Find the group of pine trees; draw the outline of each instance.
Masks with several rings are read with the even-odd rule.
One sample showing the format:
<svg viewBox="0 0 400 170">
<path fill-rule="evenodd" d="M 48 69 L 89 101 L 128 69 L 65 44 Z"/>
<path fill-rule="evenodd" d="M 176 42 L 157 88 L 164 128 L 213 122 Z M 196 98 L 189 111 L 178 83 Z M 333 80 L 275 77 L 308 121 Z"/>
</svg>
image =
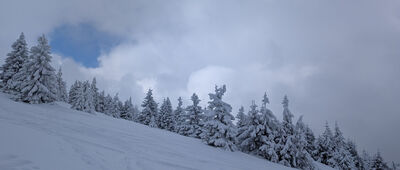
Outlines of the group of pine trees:
<svg viewBox="0 0 400 170">
<path fill-rule="evenodd" d="M 304 169 L 314 169 L 313 161 L 317 161 L 337 169 L 358 169 L 362 170 L 375 169 L 396 169 L 395 162 L 389 167 L 382 158 L 379 151 L 372 157 L 365 151 L 359 156 L 355 143 L 344 138 L 336 122 L 333 133 L 327 122 L 324 133 L 316 137 L 311 129 L 305 124 L 301 115 L 295 124 L 293 120 L 294 116 L 289 109 L 289 99 L 285 96 L 282 103 L 283 107 L 283 120 L 279 121 L 268 107 L 269 100 L 265 92 L 260 107 L 253 101 L 246 114 L 242 106 L 236 116 L 236 123 L 234 124 L 235 117 L 231 113 L 233 108 L 221 99 L 226 91 L 226 86 L 215 87 L 215 92 L 209 94 L 210 100 L 206 108 L 201 108 L 199 97 L 194 93 L 191 97 L 191 103 L 188 107 L 183 106 L 182 98 L 178 98 L 178 105 L 174 110 L 169 98 L 164 99 L 160 107 L 153 97 L 153 91 L 149 89 L 141 106 L 141 112 L 132 102 L 131 98 L 122 103 L 117 94 L 112 97 L 103 91 L 99 92 L 95 78 L 91 81 L 75 81 L 67 94 L 65 81 L 63 81 L 61 68 L 56 75 L 54 68 L 50 65 L 51 59 L 50 47 L 44 35 L 38 38 L 38 44 L 29 50 L 23 33 L 12 46 L 12 51 L 8 53 L 5 62 L 1 68 L 0 79 L 0 84 L 2 91 L 12 94 L 16 100 L 33 104 L 61 101 L 69 103 L 73 109 L 91 113 L 103 113 L 110 116 L 129 120 L 153 127 L 167 130 L 182 135 L 201 139 L 206 144 L 232 151 L 237 150 L 262 157 L 270 161 L 282 164 L 286 166 Z"/>
<path fill-rule="evenodd" d="M 71 106 L 72 110 L 73 109 L 90 113 L 94 113 L 96 112 L 105 114 L 117 118 L 121 118 L 129 120 L 134 120 L 136 119 L 135 115 L 139 112 L 137 107 L 135 107 L 132 103 L 131 97 L 123 103 L 119 100 L 118 93 L 112 98 L 108 93 L 106 96 L 104 91 L 99 92 L 96 83 L 96 78 L 93 78 L 92 82 L 86 81 L 83 82 L 79 81 L 75 81 L 70 88 L 69 93 L 69 98 L 68 102 Z"/>
<path fill-rule="evenodd" d="M 44 35 L 38 38 L 38 43 L 29 50 L 23 33 L 22 32 L 17 41 L 12 44 L 12 51 L 8 53 L 5 62 L 1 68 L 2 72 L 0 73 L 1 85 L 3 91 L 13 94 L 16 100 L 36 104 L 57 101 L 66 101 L 67 97 L 66 84 L 62 79 L 61 68 L 56 75 L 55 70 L 50 63 L 52 58 L 51 55 L 51 50 L 47 40 Z"/>
</svg>

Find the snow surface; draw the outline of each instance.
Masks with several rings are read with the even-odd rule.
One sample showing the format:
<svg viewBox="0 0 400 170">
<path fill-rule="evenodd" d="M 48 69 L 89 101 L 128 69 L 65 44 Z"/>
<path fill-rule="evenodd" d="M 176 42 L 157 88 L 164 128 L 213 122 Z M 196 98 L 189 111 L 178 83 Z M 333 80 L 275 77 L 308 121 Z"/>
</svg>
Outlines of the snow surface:
<svg viewBox="0 0 400 170">
<path fill-rule="evenodd" d="M 264 159 L 238 152 L 231 152 L 205 145 L 200 140 L 183 136 L 163 130 L 153 128 L 129 121 L 110 117 L 100 113 L 93 114 L 72 110 L 69 105 L 61 102 L 35 105 L 13 102 L 6 94 L 0 93 L 0 170 L 14 169 L 53 170 L 86 170 L 93 169 L 100 170 L 105 169 L 109 170 L 130 169 L 178 170 L 211 169 L 243 170 L 260 169 L 292 169 L 278 164 L 272 163 Z M 331 169 L 325 166 L 316 164 L 322 169 Z"/>
</svg>

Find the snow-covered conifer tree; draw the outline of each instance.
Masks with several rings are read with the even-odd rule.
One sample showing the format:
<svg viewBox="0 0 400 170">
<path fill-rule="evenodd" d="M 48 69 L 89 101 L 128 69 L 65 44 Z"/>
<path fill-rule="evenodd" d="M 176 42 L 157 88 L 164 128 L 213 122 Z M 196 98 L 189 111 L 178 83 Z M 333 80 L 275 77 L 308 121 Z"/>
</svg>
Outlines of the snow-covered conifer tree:
<svg viewBox="0 0 400 170">
<path fill-rule="evenodd" d="M 345 147 L 348 152 L 349 152 L 351 156 L 353 161 L 354 161 L 354 166 L 355 164 L 356 169 L 364 169 L 361 157 L 360 156 L 358 153 L 356 146 L 356 145 L 352 140 L 348 139 L 346 143 L 346 147 Z"/>
<path fill-rule="evenodd" d="M 302 121 L 302 117 L 301 115 L 295 127 L 292 122 L 293 115 L 289 109 L 289 101 L 286 95 L 282 103 L 283 107 L 283 120 L 282 125 L 278 128 L 277 141 L 277 148 L 279 159 L 279 163 L 286 166 L 304 169 L 313 169 L 314 167 L 312 161 L 311 155 L 307 152 L 306 148 L 307 144 L 306 136 L 304 132 L 305 126 Z"/>
<path fill-rule="evenodd" d="M 91 85 L 92 92 L 93 96 L 93 102 L 95 107 L 95 111 L 100 112 L 101 110 L 99 104 L 99 94 L 100 96 L 97 86 L 97 81 L 95 77 L 94 77 L 90 85 Z"/>
<path fill-rule="evenodd" d="M 237 144 L 243 152 L 255 154 L 263 157 L 270 161 L 274 162 L 278 162 L 278 156 L 276 152 L 276 144 L 274 140 L 276 133 L 274 132 L 278 127 L 274 125 L 272 112 L 267 114 L 268 110 L 266 106 L 268 99 L 264 97 L 262 107 L 263 113 L 259 114 L 261 112 L 257 108 L 257 106 L 254 101 L 253 101 L 247 116 L 246 117 L 246 125 L 238 128 Z"/>
<path fill-rule="evenodd" d="M 380 151 L 378 151 L 375 155 L 371 162 L 371 169 L 374 170 L 388 170 L 389 168 L 387 164 L 383 159 L 380 153 Z"/>
<path fill-rule="evenodd" d="M 295 129 L 300 131 L 305 132 L 306 130 L 306 125 L 303 121 L 303 115 L 301 115 L 296 123 Z"/>
<path fill-rule="evenodd" d="M 141 106 L 143 107 L 143 109 L 138 118 L 140 122 L 151 127 L 157 127 L 156 121 L 156 117 L 158 113 L 158 105 L 154 100 L 152 95 L 152 91 L 153 90 L 149 89 L 143 102 Z"/>
<path fill-rule="evenodd" d="M 207 144 L 212 146 L 219 147 L 233 151 L 237 149 L 234 143 L 236 134 L 236 129 L 232 122 L 235 118 L 231 115 L 232 107 L 223 101 L 222 102 L 222 97 L 226 91 L 226 87 L 224 84 L 221 88 L 215 87 L 215 94 L 209 94 L 210 100 L 209 105 L 207 111 L 207 117 L 203 127 L 201 135 L 201 139 Z"/>
<path fill-rule="evenodd" d="M 239 110 L 235 118 L 237 119 L 236 125 L 238 129 L 242 127 L 247 125 L 247 116 L 244 112 L 244 108 L 242 105 L 239 109 Z"/>
<path fill-rule="evenodd" d="M 310 154 L 307 150 L 306 148 L 308 143 L 307 141 L 306 132 L 306 126 L 302 120 L 304 116 L 300 116 L 296 124 L 295 133 L 295 139 L 296 151 L 293 166 L 297 168 L 304 169 L 314 169 L 313 160 Z"/>
<path fill-rule="evenodd" d="M 175 128 L 174 132 L 178 133 L 179 134 L 184 135 L 185 130 L 181 130 L 184 129 L 185 129 L 186 125 L 187 117 L 187 115 L 184 108 L 183 109 L 183 104 L 182 99 L 180 96 L 178 99 L 178 104 L 174 112 L 175 122 Z"/>
<path fill-rule="evenodd" d="M 297 133 L 303 133 L 303 135 L 305 135 L 306 144 L 305 148 L 308 153 L 309 153 L 311 157 L 314 151 L 315 153 L 315 138 L 314 134 L 311 129 L 310 129 L 308 125 L 307 125 L 302 121 L 303 117 L 304 116 L 300 116 L 296 124 L 296 130 L 300 132 Z"/>
<path fill-rule="evenodd" d="M 57 99 L 60 101 L 67 102 L 68 100 L 68 96 L 66 88 L 66 83 L 62 78 L 62 71 L 60 67 L 56 76 L 57 90 Z"/>
<path fill-rule="evenodd" d="M 273 162 L 278 162 L 279 158 L 277 152 L 279 147 L 279 143 L 277 139 L 279 139 L 280 135 L 279 133 L 282 128 L 279 126 L 281 126 L 272 111 L 267 108 L 267 104 L 269 103 L 269 100 L 266 93 L 265 92 L 262 101 L 262 105 L 260 109 L 260 114 L 259 120 L 260 124 L 259 129 L 262 131 L 258 133 L 261 138 L 261 146 L 259 149 L 259 155 L 260 155 L 269 160 Z"/>
<path fill-rule="evenodd" d="M 333 155 L 334 163 L 332 167 L 340 169 L 355 169 L 355 166 L 353 158 L 349 151 L 347 149 L 345 140 L 342 133 L 339 128 L 336 121 L 335 125 L 335 129 L 333 138 L 334 146 L 333 145 L 334 149 Z"/>
<path fill-rule="evenodd" d="M 199 106 L 200 101 L 198 97 L 194 92 L 192 96 L 191 95 L 192 104 L 186 108 L 186 121 L 182 124 L 180 133 L 186 136 L 189 136 L 197 138 L 200 138 L 200 136 L 202 124 L 203 117 L 204 117 L 202 113 L 203 113 L 201 106 Z"/>
<path fill-rule="evenodd" d="M 364 170 L 368 170 L 371 169 L 372 165 L 372 159 L 370 155 L 364 150 L 363 149 L 361 157 L 363 168 Z"/>
<path fill-rule="evenodd" d="M 90 83 L 88 81 L 82 82 L 84 83 L 79 82 L 75 85 L 74 89 L 71 86 L 71 90 L 74 90 L 74 93 L 76 94 L 72 94 L 71 99 L 71 108 L 82 111 L 90 113 L 92 113 L 96 110 L 94 110 L 93 96 L 92 91 L 90 87 Z"/>
<path fill-rule="evenodd" d="M 335 144 L 333 140 L 333 136 L 332 132 L 329 127 L 328 122 L 326 122 L 325 129 L 325 130 L 321 136 L 319 136 L 316 142 L 316 153 L 317 161 L 322 163 L 326 165 L 333 166 L 337 163 L 336 162 L 333 158 L 334 152 L 334 148 Z"/>
<path fill-rule="evenodd" d="M 83 84 L 83 83 L 79 81 L 75 81 L 75 83 L 71 86 L 70 93 L 69 103 L 71 104 L 71 108 L 77 110 L 83 111 L 85 107 L 84 89 Z"/>
<path fill-rule="evenodd" d="M 132 113 L 133 117 L 133 119 L 132 117 L 133 121 L 138 122 L 138 118 L 140 114 L 141 111 L 140 110 L 138 106 L 136 105 L 134 105 L 133 110 L 133 115 Z"/>
<path fill-rule="evenodd" d="M 121 115 L 120 117 L 124 119 L 131 120 L 133 120 L 134 109 L 134 105 L 133 107 L 131 96 L 129 99 L 124 102 L 124 104 L 121 109 Z"/>
<path fill-rule="evenodd" d="M 280 132 L 280 137 L 279 142 L 280 148 L 278 149 L 279 151 L 279 163 L 283 164 L 283 165 L 291 167 L 295 167 L 294 163 L 295 161 L 295 155 L 297 151 L 297 149 L 295 143 L 295 131 L 294 126 L 292 122 L 293 115 L 290 111 L 288 107 L 289 105 L 289 101 L 287 97 L 288 96 L 284 96 L 284 99 L 282 103 L 284 108 L 283 113 L 283 117 L 282 128 Z"/>
<path fill-rule="evenodd" d="M 104 113 L 105 109 L 105 92 L 103 91 L 102 90 L 99 94 L 96 108 L 97 112 Z"/>
<path fill-rule="evenodd" d="M 83 111 L 90 113 L 94 113 L 95 112 L 94 97 L 93 90 L 91 88 L 89 81 L 85 81 L 83 84 L 84 102 L 85 100 L 84 109 Z"/>
<path fill-rule="evenodd" d="M 292 113 L 290 111 L 288 107 L 289 105 L 289 101 L 286 95 L 285 95 L 282 103 L 283 105 L 284 110 L 283 111 L 283 126 L 288 126 L 286 127 L 285 127 L 288 133 L 292 133 L 293 128 L 292 119 L 294 117 Z M 291 131 L 288 131 L 289 130 Z"/>
<path fill-rule="evenodd" d="M 253 101 L 247 116 L 247 121 L 246 125 L 238 128 L 238 131 L 236 139 L 237 139 L 237 144 L 239 147 L 243 152 L 257 154 L 257 152 L 262 143 L 262 139 L 261 138 L 262 132 L 261 132 L 264 128 L 261 124 L 259 116 L 259 111 L 257 108 L 257 106 L 254 101 Z"/>
<path fill-rule="evenodd" d="M 21 33 L 18 39 L 12 45 L 12 50 L 11 52 L 7 54 L 7 58 L 5 59 L 5 63 L 1 66 L 2 71 L 0 74 L 0 80 L 2 80 L 0 83 L 0 87 L 3 86 L 4 91 L 9 92 L 15 92 L 15 86 L 20 83 L 14 76 L 16 74 L 20 71 L 24 64 L 24 63 L 29 61 L 28 58 L 29 53 L 26 41 L 25 42 L 25 37 L 23 33 Z M 28 73 L 23 73 L 26 74 Z"/>
<path fill-rule="evenodd" d="M 398 168 L 398 166 L 393 160 L 390 168 L 392 169 L 390 170 L 397 170 Z"/>
<path fill-rule="evenodd" d="M 171 131 L 173 131 L 174 127 L 174 117 L 172 107 L 172 105 L 169 99 L 170 98 L 168 98 L 164 100 L 160 108 L 159 114 L 157 116 L 157 123 L 159 128 L 164 129 Z"/>
<path fill-rule="evenodd" d="M 105 96 L 104 105 L 104 113 L 109 116 L 113 116 L 113 114 L 115 111 L 115 105 L 113 101 L 113 99 L 110 94 L 107 94 L 106 98 Z"/>
<path fill-rule="evenodd" d="M 268 99 L 267 95 L 265 91 L 262 101 L 262 105 L 260 109 L 260 113 L 266 117 L 268 119 L 265 119 L 272 122 L 270 123 L 274 123 L 276 124 L 277 122 L 277 120 L 275 116 L 271 110 L 267 108 L 267 104 L 269 104 L 269 97 Z M 269 127 L 272 129 L 275 127 Z M 275 126 L 276 125 L 271 125 L 271 126 Z M 289 112 L 290 114 L 290 111 Z"/>
<path fill-rule="evenodd" d="M 19 92 L 17 96 L 18 100 L 34 104 L 37 103 L 46 103 L 55 101 L 57 98 L 56 92 L 57 94 L 56 81 L 55 70 L 50 64 L 51 60 L 51 56 L 50 47 L 47 40 L 44 35 L 39 37 L 37 45 L 32 47 L 30 51 L 31 53 L 30 58 L 31 59 L 24 63 L 22 67 L 17 74 L 14 75 L 18 83 L 16 86 L 16 88 Z"/>
<path fill-rule="evenodd" d="M 122 102 L 119 99 L 118 94 L 117 92 L 113 98 L 112 104 L 113 106 L 111 108 L 111 112 L 112 116 L 116 118 L 120 118 L 121 114 L 121 110 L 123 106 Z"/>
<path fill-rule="evenodd" d="M 305 135 L 307 143 L 306 149 L 309 154 L 311 155 L 314 160 L 316 160 L 317 159 L 315 153 L 316 148 L 315 143 L 316 139 L 314 133 L 308 125 L 305 125 Z"/>
<path fill-rule="evenodd" d="M 124 105 L 124 104 L 121 100 L 120 101 L 118 97 L 117 107 L 118 111 L 119 115 L 118 113 L 118 118 L 122 117 L 121 116 L 121 113 L 123 109 Z"/>
<path fill-rule="evenodd" d="M 78 88 L 82 87 L 81 86 L 81 82 L 75 81 L 74 84 L 72 84 L 70 88 L 69 93 L 68 103 L 72 105 L 76 100 L 77 96 L 79 92 L 78 93 Z"/>
</svg>

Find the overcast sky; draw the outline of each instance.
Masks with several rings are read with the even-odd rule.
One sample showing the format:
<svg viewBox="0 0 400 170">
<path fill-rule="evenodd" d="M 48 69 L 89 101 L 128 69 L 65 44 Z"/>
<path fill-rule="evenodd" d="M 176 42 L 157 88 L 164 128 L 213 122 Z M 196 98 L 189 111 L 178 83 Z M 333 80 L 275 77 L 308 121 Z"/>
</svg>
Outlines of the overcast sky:
<svg viewBox="0 0 400 170">
<path fill-rule="evenodd" d="M 122 100 L 132 96 L 135 103 L 140 104 L 146 90 L 152 87 L 159 102 L 164 97 L 170 97 L 175 105 L 177 96 L 182 96 L 188 105 L 191 93 L 197 92 L 205 105 L 208 100 L 208 93 L 213 91 L 215 85 L 227 84 L 226 100 L 234 106 L 234 115 L 241 104 L 248 110 L 251 100 L 256 100 L 259 104 L 265 90 L 270 97 L 271 107 L 277 117 L 282 118 L 281 100 L 286 93 L 289 97 L 291 109 L 297 119 L 300 114 L 316 133 L 320 135 L 326 120 L 332 125 L 337 121 L 345 135 L 356 142 L 359 150 L 365 149 L 371 153 L 375 153 L 379 149 L 388 161 L 394 160 L 400 163 L 400 113 L 399 109 L 400 83 L 400 2 L 393 0 L 382 0 L 288 1 L 279 0 L 253 1 L 230 1 L 128 0 L 34 0 L 1 0 L 0 5 L 0 63 L 2 63 L 12 44 L 21 32 L 25 33 L 29 46 L 35 44 L 38 36 L 44 34 L 48 37 L 53 48 L 53 61 L 55 67 L 62 67 L 69 86 L 76 79 L 85 80 L 96 76 L 100 88 L 111 94 L 118 92 Z"/>
</svg>

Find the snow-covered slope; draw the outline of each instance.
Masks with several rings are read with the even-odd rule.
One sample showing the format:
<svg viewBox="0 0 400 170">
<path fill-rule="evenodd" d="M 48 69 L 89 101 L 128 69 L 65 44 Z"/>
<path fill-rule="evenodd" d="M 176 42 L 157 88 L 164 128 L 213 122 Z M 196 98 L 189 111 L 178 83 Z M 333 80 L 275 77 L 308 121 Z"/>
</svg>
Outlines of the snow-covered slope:
<svg viewBox="0 0 400 170">
<path fill-rule="evenodd" d="M 113 170 L 126 169 L 146 169 L 163 170 L 170 169 L 174 170 L 185 169 L 225 169 L 229 170 L 272 169 L 291 169 L 253 156 L 238 152 L 230 152 L 204 145 L 200 140 L 182 136 L 166 131 L 149 127 L 129 121 L 108 117 L 101 114 L 92 114 L 71 110 L 67 104 L 60 103 L 33 105 L 15 102 L 9 99 L 7 95 L 0 93 L 0 170 L 12 169 L 72 170 L 107 169 Z"/>
</svg>

